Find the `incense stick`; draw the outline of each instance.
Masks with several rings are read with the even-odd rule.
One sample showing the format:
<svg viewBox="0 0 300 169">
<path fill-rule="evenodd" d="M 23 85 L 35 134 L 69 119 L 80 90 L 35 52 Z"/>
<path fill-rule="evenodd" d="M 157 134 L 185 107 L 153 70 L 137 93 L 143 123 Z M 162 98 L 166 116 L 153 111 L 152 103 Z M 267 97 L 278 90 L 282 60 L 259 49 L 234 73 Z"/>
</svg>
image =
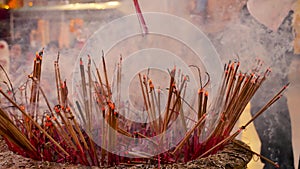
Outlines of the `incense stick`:
<svg viewBox="0 0 300 169">
<path fill-rule="evenodd" d="M 6 95 L 0 88 L 0 93 L 10 102 L 17 108 L 18 108 L 21 113 L 27 118 L 40 130 L 59 148 L 62 152 L 64 152 L 65 155 L 69 156 L 69 153 L 68 153 L 53 139 L 39 124 L 30 117 L 32 116 L 27 115 L 27 113 L 17 105 L 14 101 L 10 99 L 8 95 Z"/>
<path fill-rule="evenodd" d="M 139 5 L 138 0 L 133 0 L 137 15 L 140 25 L 142 29 L 142 34 L 144 35 L 148 34 L 148 28 L 146 24 L 145 20 L 143 16 Z"/>
<path fill-rule="evenodd" d="M 33 73 L 30 77 L 32 84 L 29 102 L 27 105 L 27 94 L 25 85 L 25 106 L 20 106 L 7 94 L 0 90 L 2 95 L 23 114 L 20 120 L 13 110 L 9 114 L 0 109 L 0 132 L 7 140 L 8 144 L 20 146 L 15 151 L 21 154 L 32 152 L 32 157 L 50 161 L 78 163 L 91 166 L 112 166 L 127 162 L 129 158 L 121 156 L 121 151 L 115 149 L 123 148 L 135 157 L 134 161 L 141 164 L 150 159 L 159 163 L 170 163 L 182 161 L 187 161 L 214 153 L 234 138 L 252 122 L 281 97 L 288 84 L 284 87 L 251 118 L 248 122 L 237 131 L 230 135 L 233 128 L 246 106 L 270 73 L 269 68 L 260 76 L 261 61 L 251 73 L 238 73 L 241 64 L 229 61 L 224 67 L 223 78 L 216 99 L 211 101 L 206 88 L 210 82 L 210 76 L 206 71 L 207 83 L 202 81 L 200 68 L 194 65 L 190 67 L 196 67 L 199 75 L 200 85 L 195 103 L 185 100 L 188 83 L 188 78 L 180 68 L 177 73 L 175 67 L 169 72 L 170 76 L 167 100 L 165 110 L 161 110 L 161 87 L 156 88 L 149 74 L 150 68 L 144 77 L 139 73 L 140 89 L 142 93 L 144 108 L 148 114 L 146 122 L 142 124 L 126 119 L 125 113 L 121 115 L 124 101 L 121 100 L 121 86 L 122 70 L 122 55 L 117 63 L 116 72 L 116 91 L 111 91 L 114 84 L 109 84 L 104 52 L 102 50 L 102 73 L 94 63 L 97 75 L 92 76 L 91 59 L 88 55 L 87 71 L 80 58 L 80 66 L 81 88 L 76 88 L 83 98 L 76 101 L 78 111 L 88 132 L 82 130 L 72 112 L 76 113 L 68 96 L 68 87 L 66 81 L 61 81 L 58 62 L 60 54 L 54 62 L 58 104 L 54 108 L 55 114 L 40 84 L 42 51 L 37 54 L 33 67 Z M 144 138 L 156 147 L 150 153 L 137 151 L 127 140 L 119 146 L 117 142 L 122 142 L 122 135 L 133 139 Z M 185 132 L 185 137 L 181 139 L 177 145 L 173 145 L 174 137 L 173 133 L 166 135 L 167 130 L 174 125 L 174 130 L 180 130 Z M 101 145 L 97 146 L 91 136 L 91 128 L 102 126 L 100 137 Z M 43 95 L 48 111 L 40 118 L 41 112 L 39 94 Z M 98 113 L 94 116 L 102 115 L 102 124 L 92 121 L 93 113 Z M 167 143 L 173 146 L 173 152 L 167 151 L 163 147 Z M 161 151 L 166 151 L 154 157 L 150 155 Z M 58 159 L 51 156 L 56 153 L 62 158 Z M 162 134 L 158 141 L 151 138 Z M 106 78 L 101 80 L 101 73 Z M 87 72 L 88 78 L 88 83 L 85 78 Z M 85 107 L 81 109 L 81 101 Z M 184 115 L 193 113 L 191 117 Z M 11 133 L 5 131 L 11 128 Z M 41 141 L 40 146 L 35 142 Z M 208 113 L 211 118 L 206 118 Z M 97 157 L 100 150 L 101 156 Z M 9 124 L 8 127 L 2 124 Z M 16 137 L 12 133 L 17 133 Z M 112 98 L 113 94 L 117 97 Z M 188 108 L 184 109 L 186 104 Z M 128 105 L 128 114 L 130 107 Z M 29 114 L 24 110 L 28 110 Z"/>
</svg>

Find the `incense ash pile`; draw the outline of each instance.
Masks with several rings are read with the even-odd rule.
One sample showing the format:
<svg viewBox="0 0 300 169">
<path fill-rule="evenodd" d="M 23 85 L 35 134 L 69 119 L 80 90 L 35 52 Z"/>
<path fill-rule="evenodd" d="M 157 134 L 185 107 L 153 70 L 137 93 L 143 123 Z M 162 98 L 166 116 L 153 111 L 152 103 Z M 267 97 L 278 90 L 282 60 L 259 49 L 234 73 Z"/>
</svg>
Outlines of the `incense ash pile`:
<svg viewBox="0 0 300 169">
<path fill-rule="evenodd" d="M 165 108 L 161 105 L 161 87 L 155 88 L 155 82 L 146 74 L 138 74 L 140 88 L 135 92 L 141 92 L 143 97 L 140 101 L 147 113 L 147 119 L 144 123 L 136 122 L 126 118 L 125 105 L 120 96 L 122 73 L 122 57 L 116 65 L 116 94 L 114 94 L 109 80 L 104 54 L 102 58 L 102 70 L 98 69 L 95 63 L 95 72 L 92 71 L 92 60 L 89 56 L 86 71 L 84 61 L 80 60 L 79 70 L 81 83 L 80 88 L 81 98 L 73 104 L 68 95 L 68 87 L 66 81 L 62 81 L 58 59 L 54 62 L 57 92 L 57 101 L 50 104 L 40 84 L 43 52 L 36 53 L 32 74 L 27 77 L 31 80 L 31 85 L 26 85 L 28 89 L 20 90 L 15 90 L 8 79 L 8 89 L 1 89 L 0 128 L 0 133 L 5 140 L 10 150 L 23 156 L 38 160 L 62 163 L 70 163 L 91 166 L 106 166 L 146 164 L 150 163 L 159 166 L 165 164 L 186 162 L 205 157 L 215 154 L 225 146 L 233 142 L 237 135 L 243 131 L 248 125 L 280 98 L 287 85 L 282 88 L 276 95 L 267 102 L 263 108 L 259 111 L 245 124 L 234 132 L 234 127 L 246 106 L 270 73 L 270 68 L 261 73 L 261 62 L 249 73 L 239 73 L 240 63 L 230 62 L 224 66 L 223 79 L 216 98 L 208 105 L 208 92 L 206 88 L 209 83 L 209 73 L 206 73 L 208 79 L 206 84 L 202 85 L 200 69 L 196 66 L 190 66 L 198 69 L 199 73 L 200 86 L 198 92 L 194 94 L 197 101 L 193 105 L 185 100 L 186 87 L 188 83 L 188 76 L 183 75 L 175 68 L 169 71 L 169 85 L 164 87 L 168 90 Z M 23 92 L 28 90 L 28 93 L 20 94 L 24 97 L 20 101 L 15 98 L 15 92 Z M 192 119 L 186 116 L 184 111 L 194 114 L 196 118 Z M 47 110 L 40 107 L 44 102 L 47 106 Z M 189 109 L 183 109 L 184 104 Z"/>
</svg>

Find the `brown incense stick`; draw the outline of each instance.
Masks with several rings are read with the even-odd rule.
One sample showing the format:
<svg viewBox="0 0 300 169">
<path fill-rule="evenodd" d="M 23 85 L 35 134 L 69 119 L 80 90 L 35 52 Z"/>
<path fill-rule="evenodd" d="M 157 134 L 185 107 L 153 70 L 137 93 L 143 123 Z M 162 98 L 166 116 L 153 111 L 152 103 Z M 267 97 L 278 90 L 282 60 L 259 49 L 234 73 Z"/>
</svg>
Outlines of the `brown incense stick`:
<svg viewBox="0 0 300 169">
<path fill-rule="evenodd" d="M 88 57 L 88 81 L 89 93 L 88 108 L 89 115 L 88 118 L 88 123 L 91 123 L 89 124 L 88 125 L 89 129 L 89 133 L 90 132 L 92 124 L 92 115 L 93 113 L 92 108 L 92 104 L 93 98 L 92 100 L 93 95 L 92 94 L 93 82 L 91 72 L 91 59 L 89 54 Z"/>
<path fill-rule="evenodd" d="M 65 155 L 69 156 L 69 154 L 54 140 L 40 125 L 34 120 L 22 109 L 7 95 L 0 89 L 0 93 L 10 102 L 17 108 L 18 108 L 23 115 L 27 118 L 40 130 L 59 148 L 62 152 L 64 152 Z"/>
<path fill-rule="evenodd" d="M 102 49 L 102 60 L 103 70 L 104 72 L 106 85 L 108 97 L 110 101 L 111 99 L 111 92 L 110 85 L 109 85 L 107 72 L 105 60 L 104 56 L 104 52 Z"/>
<path fill-rule="evenodd" d="M 176 69 L 175 67 L 170 73 L 170 80 L 169 91 L 167 103 L 165 115 L 163 121 L 163 127 L 162 132 L 164 132 L 167 128 L 167 121 L 169 117 L 170 106 L 172 97 L 174 84 L 174 80 Z"/>
<path fill-rule="evenodd" d="M 177 151 L 182 148 L 182 147 L 189 138 L 196 128 L 197 128 L 202 124 L 206 117 L 206 114 L 204 114 L 193 127 L 190 131 L 187 132 L 185 136 L 176 147 L 174 151 L 173 150 L 172 154 L 176 154 Z"/>
<path fill-rule="evenodd" d="M 80 66 L 81 82 L 83 95 L 84 105 L 84 111 L 85 109 L 87 123 L 86 124 L 86 128 L 88 132 L 89 133 L 90 133 L 91 127 L 91 117 L 90 117 L 91 115 L 89 109 L 89 103 L 87 91 L 86 81 L 84 69 L 84 65 L 81 58 L 80 59 Z"/>
<path fill-rule="evenodd" d="M 60 75 L 59 62 L 59 58 L 60 54 L 58 51 L 57 59 L 58 60 L 54 61 L 55 77 L 56 82 L 57 96 L 58 104 L 61 104 L 60 91 L 60 85 L 61 79 Z"/>
</svg>

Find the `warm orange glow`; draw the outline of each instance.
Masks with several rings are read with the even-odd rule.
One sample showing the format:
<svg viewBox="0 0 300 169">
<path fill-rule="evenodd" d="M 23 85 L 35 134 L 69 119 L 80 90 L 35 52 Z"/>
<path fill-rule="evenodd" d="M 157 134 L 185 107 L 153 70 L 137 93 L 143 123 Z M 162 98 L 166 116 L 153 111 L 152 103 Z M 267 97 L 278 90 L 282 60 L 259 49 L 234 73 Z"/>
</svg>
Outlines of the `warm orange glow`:
<svg viewBox="0 0 300 169">
<path fill-rule="evenodd" d="M 0 5 L 2 7 L 0 8 L 9 9 L 9 6 L 7 5 Z"/>
<path fill-rule="evenodd" d="M 84 24 L 84 21 L 83 20 L 79 18 L 74 18 L 76 19 L 72 19 L 70 22 L 70 32 L 76 32 L 77 30 L 82 28 Z"/>
<path fill-rule="evenodd" d="M 28 5 L 28 6 L 32 7 L 30 6 L 33 6 L 33 2 L 29 2 Z"/>
<path fill-rule="evenodd" d="M 21 0 L 10 0 L 8 3 L 9 8 L 14 8 L 12 9 L 16 8 L 19 8 L 23 6 L 23 1 Z"/>
</svg>

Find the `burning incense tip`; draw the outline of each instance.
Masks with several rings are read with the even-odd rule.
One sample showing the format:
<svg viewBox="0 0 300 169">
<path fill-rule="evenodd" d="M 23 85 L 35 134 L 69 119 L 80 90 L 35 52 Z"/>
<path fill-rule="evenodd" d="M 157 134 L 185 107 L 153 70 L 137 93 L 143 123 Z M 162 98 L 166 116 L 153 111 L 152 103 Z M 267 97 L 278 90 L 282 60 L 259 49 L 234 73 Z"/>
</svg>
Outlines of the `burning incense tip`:
<svg viewBox="0 0 300 169">
<path fill-rule="evenodd" d="M 104 57 L 104 50 L 102 50 L 102 57 Z"/>
<path fill-rule="evenodd" d="M 88 65 L 92 64 L 91 63 L 91 58 L 89 54 L 88 56 Z"/>
<path fill-rule="evenodd" d="M 122 61 L 122 54 L 120 54 L 120 64 Z"/>
<path fill-rule="evenodd" d="M 230 67 L 230 69 L 232 69 L 233 71 L 234 67 L 234 63 L 232 63 Z"/>
<path fill-rule="evenodd" d="M 203 88 L 199 88 L 201 89 L 198 89 L 198 94 L 202 93 L 203 91 L 204 93 L 204 89 Z"/>
<path fill-rule="evenodd" d="M 56 62 L 60 61 L 59 60 L 60 54 L 60 52 L 58 52 Z"/>
<path fill-rule="evenodd" d="M 161 93 L 161 91 L 160 87 L 158 87 L 157 92 L 160 93 Z"/>
<path fill-rule="evenodd" d="M 115 105 L 111 102 L 110 101 L 109 106 L 113 111 L 115 109 Z"/>
<path fill-rule="evenodd" d="M 188 76 L 184 76 L 184 81 L 187 81 L 188 80 Z"/>
<path fill-rule="evenodd" d="M 284 87 L 285 89 L 289 87 L 288 86 L 290 85 L 290 82 L 288 82 Z"/>
</svg>

